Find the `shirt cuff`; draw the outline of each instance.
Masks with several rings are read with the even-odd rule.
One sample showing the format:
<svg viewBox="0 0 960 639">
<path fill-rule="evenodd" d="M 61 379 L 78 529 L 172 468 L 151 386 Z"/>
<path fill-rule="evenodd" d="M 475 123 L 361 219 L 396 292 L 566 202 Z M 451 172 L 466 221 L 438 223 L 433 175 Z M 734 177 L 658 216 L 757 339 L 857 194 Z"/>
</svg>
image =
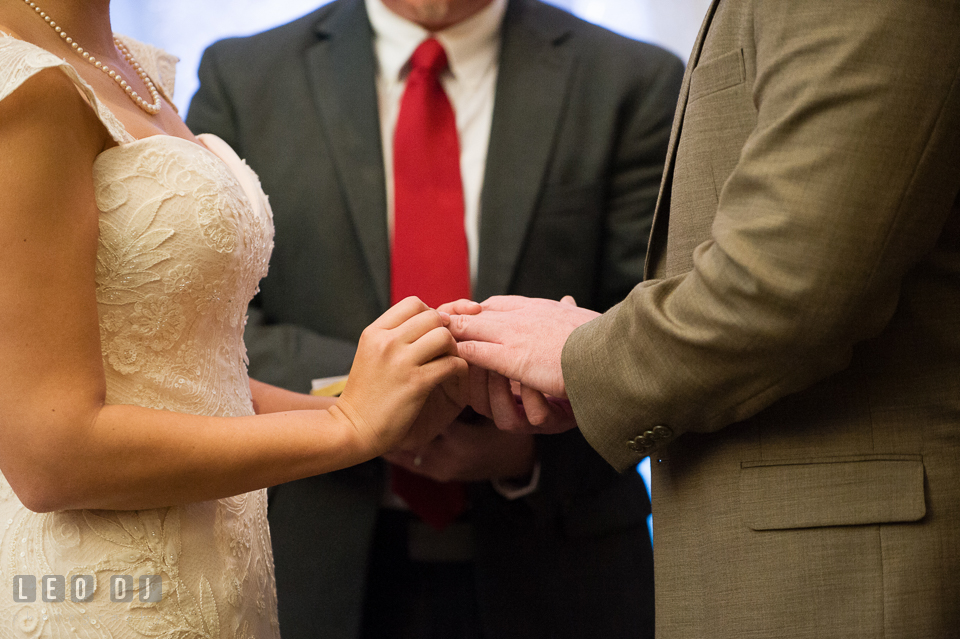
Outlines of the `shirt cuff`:
<svg viewBox="0 0 960 639">
<path fill-rule="evenodd" d="M 515 500 L 533 493 L 538 489 L 541 471 L 541 465 L 539 461 L 536 461 L 531 473 L 529 481 L 524 485 L 518 485 L 518 482 L 507 479 L 492 479 L 491 483 L 494 490 L 507 500 Z"/>
</svg>

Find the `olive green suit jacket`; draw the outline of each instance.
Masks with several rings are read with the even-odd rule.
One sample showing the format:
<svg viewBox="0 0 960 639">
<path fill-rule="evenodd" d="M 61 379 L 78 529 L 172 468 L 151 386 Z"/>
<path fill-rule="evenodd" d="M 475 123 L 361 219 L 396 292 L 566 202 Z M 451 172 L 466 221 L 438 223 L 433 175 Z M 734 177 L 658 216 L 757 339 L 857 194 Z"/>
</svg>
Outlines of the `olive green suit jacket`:
<svg viewBox="0 0 960 639">
<path fill-rule="evenodd" d="M 648 279 L 603 317 L 576 330 L 563 349 L 563 373 L 581 430 L 594 447 L 616 468 L 627 468 L 644 454 L 652 454 L 658 637 L 832 637 L 939 638 L 960 636 L 960 135 L 960 4 L 952 0 L 717 0 L 710 9 L 686 72 L 648 254 Z"/>
<path fill-rule="evenodd" d="M 261 35 L 218 42 L 205 53 L 200 69 L 201 86 L 186 118 L 191 128 L 223 136 L 258 173 L 274 207 L 276 248 L 246 331 L 252 377 L 297 390 L 308 390 L 311 377 L 347 372 L 359 332 L 388 307 L 390 274 L 384 173 L 378 117 L 372 33 L 362 0 L 338 0 L 299 20 Z M 656 47 L 623 38 L 535 0 L 510 0 L 504 20 L 492 127 L 482 195 L 476 298 L 512 293 L 555 298 L 572 293 L 581 305 L 605 310 L 642 279 L 645 251 L 683 69 L 678 58 Z M 487 638 L 644 637 L 652 628 L 652 557 L 646 523 L 650 503 L 637 473 L 617 474 L 576 432 L 537 441 L 542 470 L 540 489 L 528 497 L 507 502 L 485 482 L 472 485 L 478 603 Z M 376 463 L 287 484 L 272 491 L 269 516 L 274 539 L 281 631 L 285 639 L 356 637 L 365 586 L 366 563 L 383 484 L 382 464 Z"/>
</svg>

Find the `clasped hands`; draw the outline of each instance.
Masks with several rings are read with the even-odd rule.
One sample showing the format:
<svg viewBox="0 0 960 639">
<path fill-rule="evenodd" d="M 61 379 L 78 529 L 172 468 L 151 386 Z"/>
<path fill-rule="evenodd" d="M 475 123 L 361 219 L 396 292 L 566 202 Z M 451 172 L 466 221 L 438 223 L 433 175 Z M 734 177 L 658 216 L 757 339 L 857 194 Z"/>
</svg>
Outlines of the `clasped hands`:
<svg viewBox="0 0 960 639">
<path fill-rule="evenodd" d="M 579 308 L 569 295 L 559 302 L 515 296 L 497 296 L 480 303 L 464 300 L 448 303 L 437 309 L 450 317 L 448 329 L 457 341 L 458 355 L 469 363 L 467 389 L 437 386 L 425 405 L 418 420 L 422 429 L 439 429 L 439 433 L 425 444 L 406 446 L 384 456 L 393 463 L 439 481 L 480 481 L 528 476 L 537 460 L 533 435 L 560 433 L 577 426 L 566 394 L 560 363 L 564 343 L 574 329 L 598 316 L 597 312 Z M 467 405 L 473 409 L 448 423 L 451 402 Z"/>
</svg>

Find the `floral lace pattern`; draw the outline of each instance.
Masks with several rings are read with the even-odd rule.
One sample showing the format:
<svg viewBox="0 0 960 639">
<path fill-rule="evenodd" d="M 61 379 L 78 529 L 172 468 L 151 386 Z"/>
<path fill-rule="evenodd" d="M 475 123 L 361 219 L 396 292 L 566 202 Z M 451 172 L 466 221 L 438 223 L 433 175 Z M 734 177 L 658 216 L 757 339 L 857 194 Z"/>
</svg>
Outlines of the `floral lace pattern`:
<svg viewBox="0 0 960 639">
<path fill-rule="evenodd" d="M 204 415 L 248 415 L 253 413 L 242 337 L 246 308 L 267 268 L 274 233 L 269 206 L 252 171 L 217 137 L 201 136 L 204 146 L 165 135 L 134 141 L 67 63 L 33 46 L 0 34 L 0 100 L 42 68 L 60 67 L 78 86 L 120 145 L 104 151 L 94 163 L 95 196 L 101 212 L 95 279 L 108 403 L 123 403 Z M 40 582 L 42 575 L 63 575 L 69 588 L 73 575 L 93 575 L 93 592 L 89 602 L 26 600 L 0 596 L 0 637 L 34 638 L 47 637 L 118 638 L 137 637 L 216 638 L 277 637 L 275 590 L 264 490 L 219 500 L 143 511 L 72 511 L 38 514 L 26 510 L 0 475 L 0 573 L 8 590 L 15 575 L 32 575 Z M 111 602 L 110 586 L 113 575 L 132 575 L 135 595 L 130 602 Z M 162 595 L 159 601 L 140 601 L 139 576 L 160 575 Z M 174 64 L 155 50 L 154 68 Z"/>
</svg>

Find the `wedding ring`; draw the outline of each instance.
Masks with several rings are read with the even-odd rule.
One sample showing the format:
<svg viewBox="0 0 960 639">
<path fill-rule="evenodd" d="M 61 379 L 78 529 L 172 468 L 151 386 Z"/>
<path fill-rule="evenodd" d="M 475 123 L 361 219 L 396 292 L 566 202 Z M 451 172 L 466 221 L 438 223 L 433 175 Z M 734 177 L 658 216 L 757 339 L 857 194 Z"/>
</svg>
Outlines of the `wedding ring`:
<svg viewBox="0 0 960 639">
<path fill-rule="evenodd" d="M 422 458 L 420 455 L 416 455 L 413 461 L 414 466 L 419 467 L 421 466 L 422 462 Z"/>
</svg>

